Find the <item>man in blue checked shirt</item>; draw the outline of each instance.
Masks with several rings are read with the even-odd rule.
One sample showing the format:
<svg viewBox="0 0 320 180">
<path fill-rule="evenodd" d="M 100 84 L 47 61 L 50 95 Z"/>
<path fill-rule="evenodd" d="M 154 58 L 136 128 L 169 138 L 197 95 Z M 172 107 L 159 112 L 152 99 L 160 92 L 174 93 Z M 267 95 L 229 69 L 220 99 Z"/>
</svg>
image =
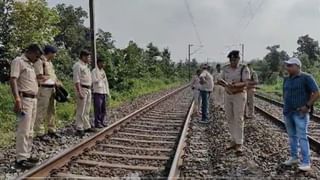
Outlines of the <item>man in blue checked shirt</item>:
<svg viewBox="0 0 320 180">
<path fill-rule="evenodd" d="M 299 163 L 298 150 L 299 147 L 302 157 L 301 162 L 299 165 L 299 169 L 303 171 L 307 171 L 311 170 L 310 155 L 310 149 L 308 140 L 307 135 L 308 127 L 310 116 L 310 110 L 314 103 L 319 97 L 319 88 L 312 75 L 305 73 L 301 71 L 301 61 L 297 58 L 292 58 L 285 62 L 285 66 L 289 76 L 284 79 L 283 87 L 284 103 L 284 108 L 283 110 L 286 127 L 289 138 L 290 152 L 290 159 L 284 162 L 285 165 L 290 166 Z"/>
</svg>

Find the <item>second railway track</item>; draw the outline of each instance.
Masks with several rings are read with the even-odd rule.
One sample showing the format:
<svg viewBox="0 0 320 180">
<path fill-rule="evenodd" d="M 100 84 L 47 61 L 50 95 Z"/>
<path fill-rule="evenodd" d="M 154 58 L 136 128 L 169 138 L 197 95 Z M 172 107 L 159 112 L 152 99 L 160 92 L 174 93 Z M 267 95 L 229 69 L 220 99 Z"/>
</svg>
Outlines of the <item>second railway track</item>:
<svg viewBox="0 0 320 180">
<path fill-rule="evenodd" d="M 285 128 L 285 124 L 282 118 L 282 113 L 283 103 L 280 102 L 275 100 L 271 99 L 268 97 L 258 94 L 254 95 L 260 101 L 269 103 L 274 107 L 265 107 L 265 105 L 256 105 L 255 108 L 261 113 L 265 115 L 269 118 L 273 120 L 276 124 L 283 128 Z M 310 123 L 308 136 L 311 146 L 315 152 L 320 153 L 320 134 L 319 136 L 320 128 L 319 124 L 320 122 L 320 116 L 318 115 L 312 115 L 310 119 Z"/>
<path fill-rule="evenodd" d="M 96 179 L 118 177 L 137 177 L 149 179 L 160 178 L 166 178 L 170 175 L 173 176 L 177 175 L 178 166 L 183 149 L 187 130 L 190 120 L 191 113 L 193 106 L 190 90 L 183 87 L 167 95 L 132 113 L 93 136 L 85 140 L 81 143 L 64 152 L 34 169 L 21 176 L 20 179 L 30 179 L 40 177 L 66 179 L 70 178 L 81 179 L 87 179 L 89 178 Z"/>
</svg>

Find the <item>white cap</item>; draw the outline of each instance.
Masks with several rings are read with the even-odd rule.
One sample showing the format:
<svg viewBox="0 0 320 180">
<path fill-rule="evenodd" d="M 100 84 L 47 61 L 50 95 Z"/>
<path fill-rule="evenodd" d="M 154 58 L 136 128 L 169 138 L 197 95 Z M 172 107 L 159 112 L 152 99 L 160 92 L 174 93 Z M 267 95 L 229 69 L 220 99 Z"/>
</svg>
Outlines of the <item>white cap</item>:
<svg viewBox="0 0 320 180">
<path fill-rule="evenodd" d="M 291 58 L 283 63 L 288 64 L 294 64 L 300 67 L 302 66 L 300 65 L 302 65 L 300 60 L 297 58 Z"/>
</svg>

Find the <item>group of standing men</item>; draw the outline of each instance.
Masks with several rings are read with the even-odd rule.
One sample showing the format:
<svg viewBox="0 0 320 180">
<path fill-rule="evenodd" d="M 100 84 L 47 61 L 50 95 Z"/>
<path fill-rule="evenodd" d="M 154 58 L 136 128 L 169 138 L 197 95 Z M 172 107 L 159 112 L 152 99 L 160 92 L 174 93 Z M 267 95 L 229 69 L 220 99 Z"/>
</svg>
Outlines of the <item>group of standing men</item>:
<svg viewBox="0 0 320 180">
<path fill-rule="evenodd" d="M 194 97 L 196 104 L 197 115 L 203 115 L 199 123 L 208 123 L 208 98 L 213 90 L 213 100 L 218 109 L 225 109 L 227 119 L 229 126 L 229 131 L 232 138 L 232 142 L 230 146 L 227 150 L 235 149 L 237 153 L 242 153 L 244 118 L 250 119 L 254 117 L 254 95 L 258 79 L 256 72 L 252 68 L 250 64 L 244 65 L 239 63 L 240 59 L 239 51 L 236 50 L 229 53 L 228 57 L 231 63 L 221 68 L 220 64 L 216 64 L 216 71 L 212 76 L 208 71 L 208 65 L 203 65 L 202 70 L 198 70 L 192 81 L 192 87 L 194 90 Z M 198 90 L 200 93 L 200 98 L 196 95 Z M 201 103 L 201 111 L 197 111 L 200 107 Z"/>
<path fill-rule="evenodd" d="M 202 114 L 201 123 L 208 123 L 208 103 L 207 96 L 203 95 L 203 87 L 205 83 L 210 89 L 206 89 L 209 95 L 213 89 L 213 94 L 214 104 L 220 109 L 225 109 L 226 119 L 227 119 L 232 140 L 230 146 L 225 150 L 235 150 L 236 154 L 241 155 L 243 150 L 244 134 L 244 118 L 250 119 L 254 118 L 254 96 L 258 79 L 257 73 L 252 68 L 250 64 L 244 65 L 239 63 L 240 59 L 239 52 L 235 50 L 230 52 L 228 56 L 230 63 L 222 68 L 219 64 L 216 67 L 216 72 L 212 77 L 207 70 L 207 66 L 204 66 L 202 71 L 198 70 L 192 82 L 192 87 L 194 90 L 194 98 L 198 115 Z M 310 150 L 309 143 L 307 135 L 309 122 L 313 104 L 320 96 L 318 85 L 312 75 L 306 73 L 301 70 L 302 64 L 298 58 L 291 58 L 283 63 L 287 71 L 288 76 L 284 78 L 283 87 L 283 94 L 284 106 L 283 111 L 286 128 L 289 138 L 290 154 L 290 158 L 282 164 L 289 166 L 300 163 L 298 169 L 304 171 L 311 171 Z M 201 104 L 201 112 L 198 111 L 199 104 Z M 299 148 L 301 155 L 301 162 L 299 156 Z M 200 92 L 201 98 L 199 98 L 198 91 Z M 212 78 L 215 82 L 213 87 Z"/>
<path fill-rule="evenodd" d="M 31 155 L 32 145 L 34 134 L 41 137 L 46 134 L 52 137 L 60 137 L 56 132 L 55 105 L 56 106 L 55 94 L 58 87 L 62 87 L 62 83 L 57 78 L 52 62 L 57 52 L 55 47 L 48 45 L 43 48 L 36 44 L 31 44 L 26 49 L 22 55 L 14 59 L 11 64 L 10 83 L 14 100 L 14 110 L 17 115 L 16 148 L 16 165 L 20 168 L 33 168 L 39 160 Z M 73 79 L 76 91 L 76 100 L 77 104 L 75 125 L 77 130 L 76 134 L 82 136 L 87 132 L 91 132 L 98 128 L 106 127 L 106 98 L 110 95 L 108 81 L 104 69 L 104 64 L 102 60 L 97 60 L 97 67 L 91 72 L 89 68 L 90 60 L 90 54 L 87 50 L 80 51 L 80 60 L 73 66 Z M 89 117 L 92 96 L 91 88 L 93 91 L 94 109 L 95 113 L 94 125 L 92 127 Z"/>
</svg>

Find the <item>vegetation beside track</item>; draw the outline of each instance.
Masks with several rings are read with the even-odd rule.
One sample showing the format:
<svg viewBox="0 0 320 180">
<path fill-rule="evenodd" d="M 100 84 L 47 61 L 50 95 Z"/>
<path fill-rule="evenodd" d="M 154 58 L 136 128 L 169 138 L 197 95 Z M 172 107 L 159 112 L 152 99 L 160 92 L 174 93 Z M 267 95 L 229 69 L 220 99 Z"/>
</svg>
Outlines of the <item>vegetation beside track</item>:
<svg viewBox="0 0 320 180">
<path fill-rule="evenodd" d="M 3 25 L 0 29 L 0 82 L 5 83 L 0 85 L 0 132 L 2 136 L 0 139 L 0 148 L 11 145 L 14 141 L 16 120 L 12 110 L 13 103 L 10 91 L 7 82 L 9 78 L 9 70 L 10 62 L 17 56 L 21 54 L 23 49 L 30 43 L 37 43 L 41 45 L 52 44 L 58 48 L 58 52 L 56 57 L 53 61 L 58 78 L 63 81 L 65 86 L 71 93 L 71 102 L 66 104 L 58 104 L 57 111 L 57 117 L 60 121 L 57 126 L 62 127 L 72 122 L 75 112 L 75 103 L 73 86 L 71 82 L 72 76 L 72 67 L 74 63 L 78 61 L 79 53 L 81 49 L 90 49 L 90 29 L 86 26 L 85 22 L 88 18 L 88 13 L 81 7 L 76 7 L 64 3 L 58 4 L 54 7 L 49 6 L 47 0 L 33 0 L 21 1 L 7 0 L 0 3 L 0 20 Z M 170 49 L 166 47 L 159 47 L 152 42 L 143 47 L 133 41 L 129 41 L 126 47 L 121 48 L 117 47 L 113 38 L 112 33 L 102 29 L 99 29 L 96 34 L 97 57 L 105 61 L 106 66 L 105 69 L 108 79 L 111 91 L 110 107 L 118 107 L 123 103 L 144 95 L 179 85 L 188 77 L 188 71 L 190 67 L 192 74 L 198 66 L 197 62 L 194 58 L 190 64 L 183 60 L 176 59 L 172 59 Z M 38 9 L 34 12 L 32 9 Z M 28 24 L 28 28 L 24 27 Z"/>
</svg>

